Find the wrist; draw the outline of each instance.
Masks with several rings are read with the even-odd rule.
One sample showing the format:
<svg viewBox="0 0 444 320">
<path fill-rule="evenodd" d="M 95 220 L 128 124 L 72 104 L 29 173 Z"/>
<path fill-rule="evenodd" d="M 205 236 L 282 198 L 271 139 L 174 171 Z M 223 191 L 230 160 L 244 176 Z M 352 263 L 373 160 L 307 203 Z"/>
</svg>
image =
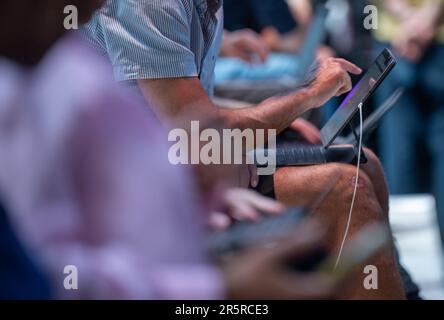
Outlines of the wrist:
<svg viewBox="0 0 444 320">
<path fill-rule="evenodd" d="M 312 86 L 307 87 L 301 90 L 301 97 L 302 101 L 301 105 L 303 106 L 305 112 L 311 109 L 317 108 L 321 106 L 322 104 L 319 91 L 316 87 Z"/>
</svg>

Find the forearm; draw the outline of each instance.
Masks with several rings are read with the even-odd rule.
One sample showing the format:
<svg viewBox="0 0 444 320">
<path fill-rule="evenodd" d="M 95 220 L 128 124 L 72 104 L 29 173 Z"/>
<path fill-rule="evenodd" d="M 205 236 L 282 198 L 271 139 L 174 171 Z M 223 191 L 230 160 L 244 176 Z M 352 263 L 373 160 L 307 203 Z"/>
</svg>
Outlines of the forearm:
<svg viewBox="0 0 444 320">
<path fill-rule="evenodd" d="M 304 87 L 285 96 L 271 98 L 256 106 L 237 109 L 220 109 L 212 102 L 202 86 L 198 78 L 161 79 L 157 80 L 139 80 L 139 85 L 149 105 L 158 112 L 161 118 L 171 119 L 188 122 L 192 120 L 217 120 L 231 128 L 246 129 L 256 129 L 275 130 L 279 133 L 289 127 L 293 121 L 310 109 L 322 106 L 326 102 L 334 96 L 339 96 L 351 90 L 352 84 L 349 73 L 358 75 L 363 71 L 353 64 L 343 59 L 329 58 L 320 62 L 313 72 L 313 79 L 308 87 Z"/>
<path fill-rule="evenodd" d="M 221 111 L 220 113 L 232 127 L 258 129 L 274 129 L 279 133 L 289 127 L 293 121 L 310 109 L 322 106 L 334 96 L 339 96 L 352 90 L 352 82 L 349 73 L 357 75 L 362 73 L 361 69 L 355 65 L 343 59 L 335 58 L 329 58 L 320 62 L 317 67 L 312 73 L 315 75 L 309 86 L 302 88 L 297 91 L 282 97 L 275 97 L 267 100 L 255 107 L 251 108 L 242 109 L 235 111 Z"/>
<path fill-rule="evenodd" d="M 208 96 L 203 90 L 197 79 L 173 79 L 175 80 L 153 81 L 144 81 L 139 83 L 146 99 L 148 103 L 158 114 L 160 118 L 175 125 L 182 125 L 187 127 L 189 120 L 208 120 L 206 121 L 219 120 L 223 124 L 231 128 L 248 129 L 275 129 L 279 132 L 284 130 L 298 117 L 317 104 L 314 100 L 315 95 L 312 89 L 301 89 L 282 97 L 275 97 L 267 100 L 256 106 L 230 109 L 223 108 L 219 108 L 210 100 Z"/>
<path fill-rule="evenodd" d="M 220 115 L 232 128 L 247 129 L 263 129 L 267 130 L 274 129 L 279 133 L 289 127 L 293 121 L 310 109 L 316 106 L 315 96 L 310 89 L 301 89 L 297 91 L 282 97 L 274 97 L 267 100 L 256 106 L 250 108 L 232 109 L 220 109 Z"/>
</svg>

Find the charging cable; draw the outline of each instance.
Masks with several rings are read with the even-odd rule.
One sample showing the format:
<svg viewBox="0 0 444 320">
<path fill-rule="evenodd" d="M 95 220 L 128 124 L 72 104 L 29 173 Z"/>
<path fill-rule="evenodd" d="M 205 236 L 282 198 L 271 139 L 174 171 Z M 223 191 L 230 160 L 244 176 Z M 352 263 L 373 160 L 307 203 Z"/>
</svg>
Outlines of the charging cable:
<svg viewBox="0 0 444 320">
<path fill-rule="evenodd" d="M 358 107 L 359 111 L 360 119 L 359 142 L 358 151 L 358 155 L 356 171 L 355 185 L 351 205 L 347 223 L 346 228 L 344 235 L 339 252 L 335 265 L 336 270 L 340 262 L 345 244 L 348 237 L 349 229 L 351 224 L 356 197 L 358 189 L 359 181 L 359 177 L 361 161 L 362 150 L 363 138 L 363 112 L 362 108 L 363 104 L 361 102 Z"/>
</svg>

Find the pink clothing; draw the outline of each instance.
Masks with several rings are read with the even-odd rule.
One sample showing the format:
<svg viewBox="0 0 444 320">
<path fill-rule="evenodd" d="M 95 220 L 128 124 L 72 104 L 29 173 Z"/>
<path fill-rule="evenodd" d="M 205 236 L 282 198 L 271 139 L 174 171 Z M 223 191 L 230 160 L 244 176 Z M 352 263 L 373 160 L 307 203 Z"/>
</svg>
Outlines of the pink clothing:
<svg viewBox="0 0 444 320">
<path fill-rule="evenodd" d="M 0 60 L 0 192 L 11 212 L 19 235 L 46 268 L 57 294 L 62 298 L 121 299 L 223 299 L 223 284 L 219 271 L 206 262 L 199 204 L 190 174 L 184 168 L 169 165 L 167 135 L 160 127 L 145 106 L 115 84 L 111 73 L 95 52 L 75 36 L 71 35 L 57 44 L 34 71 L 23 70 L 10 62 Z M 67 291 L 63 285 L 66 275 L 63 268 L 68 265 L 75 265 L 78 271 L 78 290 Z"/>
</svg>

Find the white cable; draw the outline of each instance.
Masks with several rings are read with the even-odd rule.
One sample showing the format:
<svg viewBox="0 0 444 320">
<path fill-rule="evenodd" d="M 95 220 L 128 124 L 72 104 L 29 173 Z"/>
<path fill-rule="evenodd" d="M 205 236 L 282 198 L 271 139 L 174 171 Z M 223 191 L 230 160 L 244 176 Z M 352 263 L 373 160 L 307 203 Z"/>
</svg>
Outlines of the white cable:
<svg viewBox="0 0 444 320">
<path fill-rule="evenodd" d="M 363 118 L 362 103 L 360 103 L 358 107 L 360 116 L 360 127 L 358 156 L 357 163 L 356 174 L 355 185 L 351 205 L 347 224 L 343 239 L 341 245 L 340 249 L 335 265 L 335 269 L 337 269 L 341 259 L 343 251 L 348 235 L 352 219 L 354 206 L 358 188 L 361 159 L 362 148 L 363 140 Z"/>
</svg>

